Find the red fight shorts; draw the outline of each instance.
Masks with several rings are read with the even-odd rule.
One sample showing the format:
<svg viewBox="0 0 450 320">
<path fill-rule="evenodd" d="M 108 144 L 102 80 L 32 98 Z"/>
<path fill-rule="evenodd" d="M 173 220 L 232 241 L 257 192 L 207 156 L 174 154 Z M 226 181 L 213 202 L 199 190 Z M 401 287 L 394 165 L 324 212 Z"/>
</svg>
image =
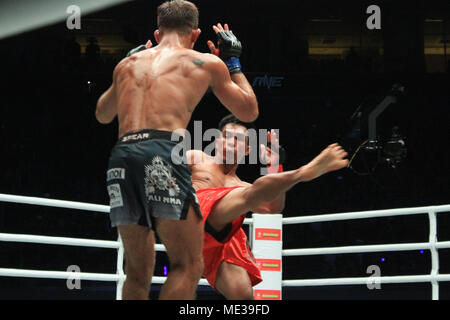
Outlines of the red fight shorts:
<svg viewBox="0 0 450 320">
<path fill-rule="evenodd" d="M 231 223 L 231 227 L 227 233 L 221 237 L 214 236 L 206 230 L 204 233 L 203 254 L 204 262 L 204 270 L 203 275 L 214 289 L 218 270 L 223 261 L 243 267 L 247 271 L 253 287 L 262 281 L 260 270 L 257 265 L 254 257 L 249 247 L 247 237 L 244 231 L 241 227 L 245 218 L 245 213 Z M 234 187 L 209 188 L 196 191 L 202 214 L 204 223 L 207 224 L 207 219 L 215 204 L 232 190 L 240 187 L 239 185 Z"/>
</svg>

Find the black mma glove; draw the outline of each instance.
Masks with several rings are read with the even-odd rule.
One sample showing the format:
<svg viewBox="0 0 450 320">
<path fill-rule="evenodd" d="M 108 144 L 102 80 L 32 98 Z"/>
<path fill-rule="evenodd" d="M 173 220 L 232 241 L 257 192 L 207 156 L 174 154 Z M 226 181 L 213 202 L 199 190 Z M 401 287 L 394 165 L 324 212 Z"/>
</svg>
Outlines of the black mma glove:
<svg viewBox="0 0 450 320">
<path fill-rule="evenodd" d="M 217 33 L 218 39 L 219 57 L 224 61 L 227 66 L 229 70 L 230 74 L 238 73 L 241 72 L 241 65 L 239 59 L 242 51 L 242 47 L 241 43 L 231 31 L 227 30 L 222 30 Z"/>
</svg>

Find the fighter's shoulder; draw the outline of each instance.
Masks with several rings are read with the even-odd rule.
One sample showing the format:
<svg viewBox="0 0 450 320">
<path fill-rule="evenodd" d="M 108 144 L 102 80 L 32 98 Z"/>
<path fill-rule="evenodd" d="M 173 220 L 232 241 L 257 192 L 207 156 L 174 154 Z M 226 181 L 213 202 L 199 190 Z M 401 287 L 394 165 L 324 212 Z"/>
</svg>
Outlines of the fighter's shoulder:
<svg viewBox="0 0 450 320">
<path fill-rule="evenodd" d="M 213 54 L 209 53 L 200 53 L 203 59 L 207 60 L 208 62 L 212 62 L 216 63 L 223 62 L 219 57 Z"/>
<path fill-rule="evenodd" d="M 117 72 L 121 72 L 128 69 L 132 68 L 135 63 L 142 58 L 141 58 L 144 54 L 148 54 L 148 52 L 141 51 L 134 54 L 128 57 L 125 57 L 118 62 L 114 70 L 115 74 Z M 144 50 L 147 51 L 151 51 L 149 50 Z"/>
<path fill-rule="evenodd" d="M 193 63 L 199 66 L 206 67 L 212 67 L 218 64 L 223 64 L 223 61 L 218 57 L 212 54 L 208 53 L 203 53 L 193 50 L 189 50 L 189 59 L 191 59 Z"/>
<path fill-rule="evenodd" d="M 122 60 L 118 62 L 113 71 L 113 79 L 116 80 L 119 75 L 124 73 L 124 72 L 127 68 L 129 65 L 129 58 L 123 58 Z"/>
</svg>

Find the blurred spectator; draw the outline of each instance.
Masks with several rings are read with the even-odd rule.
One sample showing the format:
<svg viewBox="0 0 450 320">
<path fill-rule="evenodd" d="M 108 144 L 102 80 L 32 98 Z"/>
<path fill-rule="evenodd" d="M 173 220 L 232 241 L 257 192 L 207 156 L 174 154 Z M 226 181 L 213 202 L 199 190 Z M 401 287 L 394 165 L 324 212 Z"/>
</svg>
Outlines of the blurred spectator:
<svg viewBox="0 0 450 320">
<path fill-rule="evenodd" d="M 350 47 L 350 49 L 345 59 L 346 65 L 350 72 L 355 72 L 359 71 L 361 63 L 361 59 L 354 47 Z"/>
<path fill-rule="evenodd" d="M 100 55 L 100 48 L 97 40 L 94 36 L 89 38 L 89 43 L 86 48 L 86 52 L 85 52 L 88 70 L 88 72 L 96 72 L 100 71 L 101 58 Z"/>
<path fill-rule="evenodd" d="M 64 53 L 64 71 L 73 71 L 78 70 L 80 64 L 81 54 L 81 48 L 80 44 L 76 41 L 76 37 L 72 36 L 69 40 L 67 40 L 64 46 L 63 55 Z"/>
</svg>

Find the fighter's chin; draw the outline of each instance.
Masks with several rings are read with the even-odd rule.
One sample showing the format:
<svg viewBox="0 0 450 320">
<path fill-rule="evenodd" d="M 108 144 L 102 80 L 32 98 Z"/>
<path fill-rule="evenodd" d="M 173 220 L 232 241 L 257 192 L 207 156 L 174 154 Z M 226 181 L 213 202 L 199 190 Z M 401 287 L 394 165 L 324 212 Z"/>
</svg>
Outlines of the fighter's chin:
<svg viewBox="0 0 450 320">
<path fill-rule="evenodd" d="M 232 155 L 230 155 L 230 156 L 224 155 L 222 159 L 223 159 L 223 163 L 226 164 L 233 165 L 237 163 L 237 157 Z"/>
</svg>

